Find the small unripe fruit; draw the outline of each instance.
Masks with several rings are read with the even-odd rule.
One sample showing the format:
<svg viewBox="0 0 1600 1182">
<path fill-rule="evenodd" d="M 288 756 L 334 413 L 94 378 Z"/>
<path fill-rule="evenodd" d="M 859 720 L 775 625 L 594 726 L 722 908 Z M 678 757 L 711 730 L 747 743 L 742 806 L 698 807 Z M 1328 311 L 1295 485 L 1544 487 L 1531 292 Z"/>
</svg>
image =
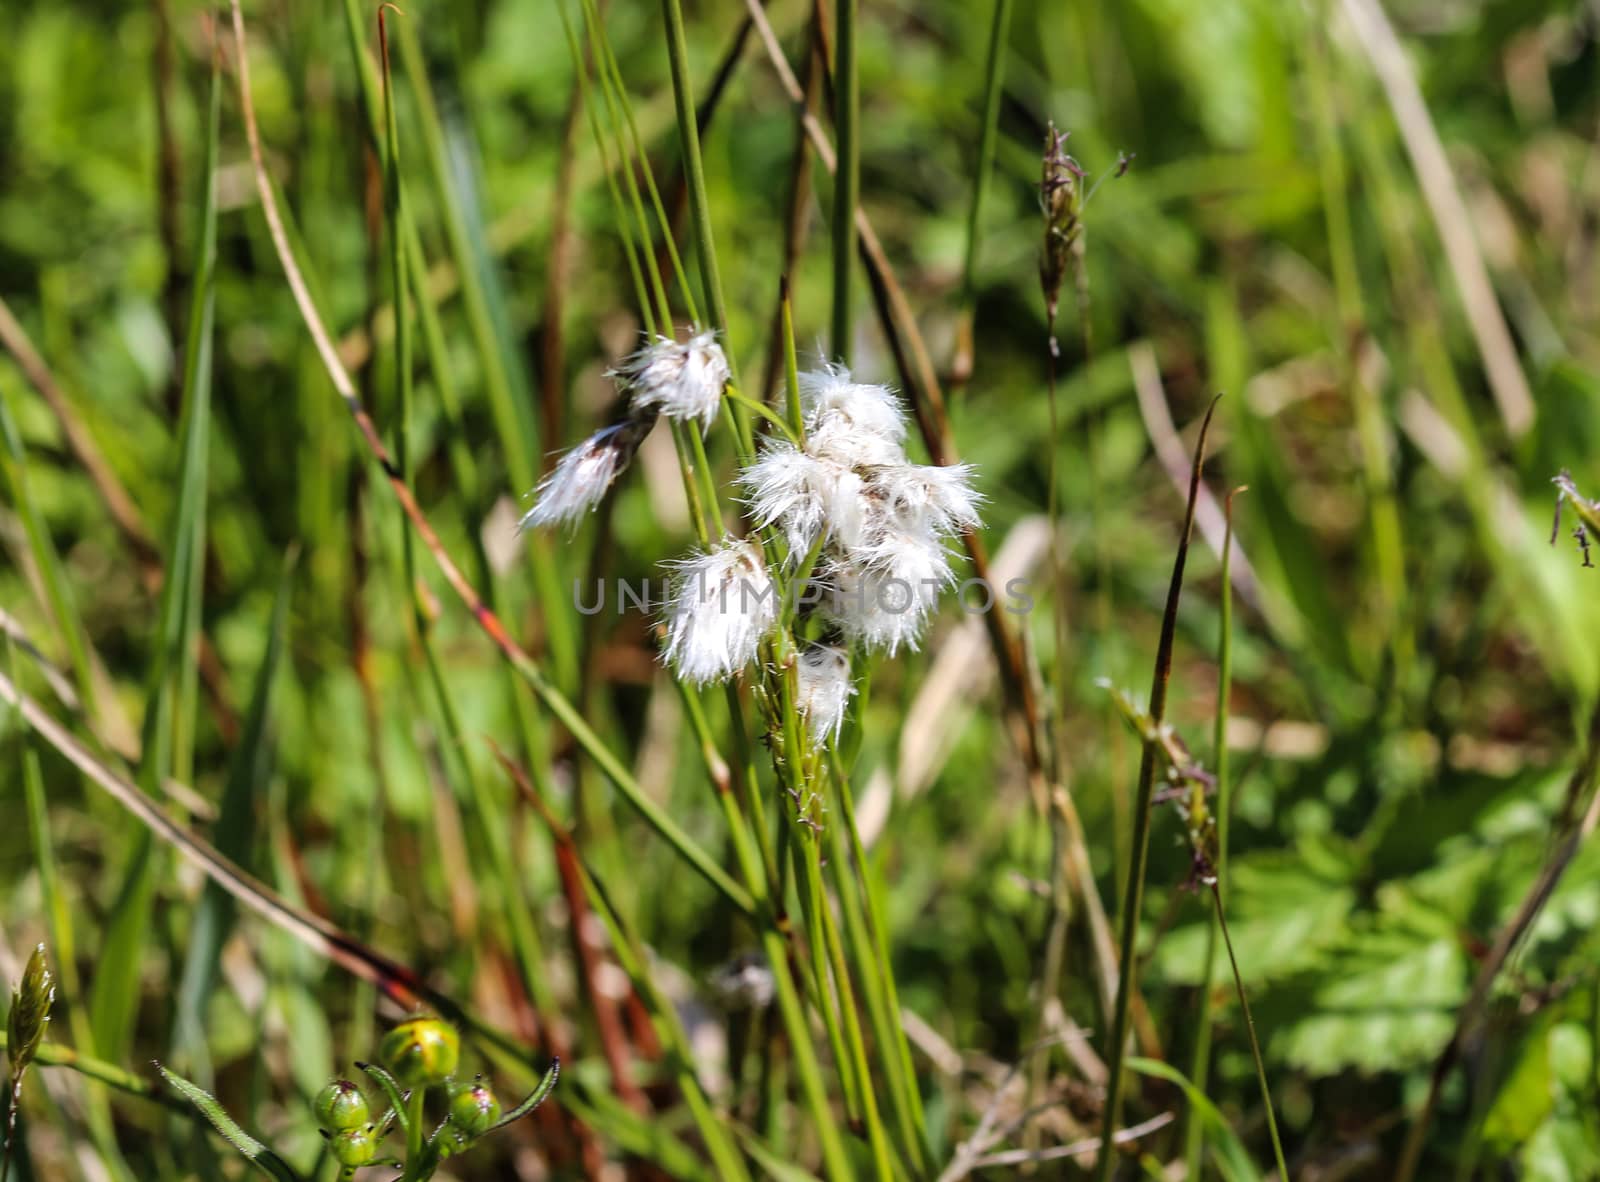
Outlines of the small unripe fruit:
<svg viewBox="0 0 1600 1182">
<path fill-rule="evenodd" d="M 377 1155 L 378 1140 L 370 1125 L 343 1131 L 333 1136 L 330 1142 L 330 1149 L 333 1157 L 342 1167 L 359 1167 L 371 1163 Z"/>
<path fill-rule="evenodd" d="M 456 1089 L 452 1097 L 449 1112 L 449 1122 L 467 1138 L 476 1138 L 488 1132 L 499 1121 L 501 1114 L 501 1105 L 491 1090 L 480 1081 Z"/>
<path fill-rule="evenodd" d="M 367 1101 L 357 1086 L 349 1080 L 333 1080 L 319 1092 L 313 1103 L 314 1114 L 320 1126 L 332 1132 L 341 1132 L 365 1126 L 369 1120 L 369 1109 Z"/>
<path fill-rule="evenodd" d="M 420 1018 L 403 1023 L 388 1032 L 380 1046 L 380 1056 L 384 1064 L 403 1088 L 411 1089 L 439 1084 L 450 1078 L 455 1072 L 459 1056 L 459 1036 L 453 1027 L 441 1020 Z"/>
</svg>

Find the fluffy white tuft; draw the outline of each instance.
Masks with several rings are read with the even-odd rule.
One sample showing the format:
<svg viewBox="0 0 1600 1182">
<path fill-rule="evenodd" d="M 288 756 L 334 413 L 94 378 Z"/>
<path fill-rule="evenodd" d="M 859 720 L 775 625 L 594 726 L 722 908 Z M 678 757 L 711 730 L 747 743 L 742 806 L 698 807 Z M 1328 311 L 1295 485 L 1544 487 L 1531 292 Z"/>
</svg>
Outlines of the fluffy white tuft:
<svg viewBox="0 0 1600 1182">
<path fill-rule="evenodd" d="M 814 742 L 821 745 L 838 739 L 849 700 L 857 690 L 851 680 L 849 656 L 843 648 L 823 644 L 813 644 L 800 654 L 797 670 L 798 695 L 796 705 L 807 723 Z"/>
<path fill-rule="evenodd" d="M 778 592 L 766 569 L 759 549 L 748 541 L 727 539 L 717 548 L 675 563 L 677 572 L 667 610 L 668 641 L 663 656 L 681 679 L 699 685 L 723 681 L 757 658 L 760 643 L 777 620 Z"/>
<path fill-rule="evenodd" d="M 833 568 L 828 579 L 827 613 L 847 639 L 894 656 L 902 647 L 915 651 L 919 646 L 921 635 L 937 601 L 939 584 L 914 583 L 882 572 L 841 565 Z"/>
<path fill-rule="evenodd" d="M 698 333 L 683 344 L 666 337 L 660 337 L 624 361 L 612 374 L 630 391 L 632 408 L 636 411 L 656 411 L 676 420 L 699 423 L 702 431 L 709 429 L 720 407 L 723 391 L 730 377 L 730 370 L 724 353 L 713 332 Z"/>
<path fill-rule="evenodd" d="M 890 508 L 901 517 L 918 522 L 941 534 L 952 535 L 981 525 L 980 508 L 984 499 L 972 486 L 972 467 L 966 463 L 946 466 L 902 464 L 877 472 L 876 485 L 882 492 Z"/>
<path fill-rule="evenodd" d="M 626 468 L 655 418 L 652 414 L 647 419 L 629 420 L 598 431 L 567 453 L 537 487 L 534 506 L 521 518 L 521 528 L 544 527 L 560 523 L 574 524 L 597 506 L 622 470 Z"/>
<path fill-rule="evenodd" d="M 863 480 L 854 470 L 801 450 L 789 443 L 779 442 L 766 446 L 756 461 L 742 472 L 739 479 L 749 493 L 748 504 L 759 527 L 777 524 L 784 533 L 792 561 L 798 562 L 822 535 L 849 547 L 858 543 L 862 532 Z"/>
<path fill-rule="evenodd" d="M 846 367 L 826 364 L 822 369 L 800 375 L 802 402 L 808 433 L 816 433 L 833 424 L 843 425 L 897 444 L 904 440 L 906 433 L 905 413 L 898 399 L 888 387 L 855 382 Z"/>
</svg>

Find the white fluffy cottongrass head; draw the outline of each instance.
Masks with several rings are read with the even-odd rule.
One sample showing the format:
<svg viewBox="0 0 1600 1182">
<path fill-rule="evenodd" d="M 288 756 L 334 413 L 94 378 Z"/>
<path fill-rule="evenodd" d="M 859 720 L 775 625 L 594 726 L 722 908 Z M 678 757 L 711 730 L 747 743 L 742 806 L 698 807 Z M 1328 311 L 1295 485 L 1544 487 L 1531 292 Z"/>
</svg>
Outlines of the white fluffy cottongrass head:
<svg viewBox="0 0 1600 1182">
<path fill-rule="evenodd" d="M 862 528 L 863 480 L 854 470 L 804 451 L 788 442 L 776 442 L 765 447 L 756 461 L 742 472 L 739 479 L 749 494 L 747 503 L 759 528 L 775 524 L 783 531 L 793 562 L 804 556 L 821 536 L 833 537 L 846 546 L 858 543 Z"/>
<path fill-rule="evenodd" d="M 675 563 L 676 575 L 667 609 L 667 642 L 664 657 L 681 679 L 699 685 L 726 680 L 757 657 L 760 643 L 774 625 L 779 607 L 777 590 L 765 566 L 760 550 L 747 540 L 725 539 L 718 547 Z"/>
<path fill-rule="evenodd" d="M 825 644 L 812 644 L 800 654 L 797 667 L 797 708 L 807 724 L 814 741 L 819 745 L 838 740 L 849 699 L 857 690 L 852 681 L 849 657 L 845 649 Z"/>
<path fill-rule="evenodd" d="M 804 445 L 769 439 L 758 458 L 740 476 L 755 523 L 782 531 L 793 564 L 820 543 L 830 593 L 827 612 L 849 640 L 892 654 L 902 647 L 915 648 L 942 592 L 957 581 L 943 540 L 980 526 L 981 495 L 974 488 L 970 465 L 933 466 L 912 464 L 905 455 L 906 416 L 897 397 L 888 387 L 857 382 L 844 367 L 829 366 L 801 376 Z"/>
<path fill-rule="evenodd" d="M 643 419 L 629 419 L 596 432 L 563 456 L 553 471 L 542 480 L 535 492 L 535 503 L 520 521 L 522 529 L 562 524 L 574 524 L 597 506 L 622 470 L 628 465 L 654 420 L 651 415 Z"/>
<path fill-rule="evenodd" d="M 899 444 L 906 436 L 905 412 L 895 394 L 885 386 L 855 382 L 847 367 L 825 364 L 821 369 L 800 374 L 802 405 L 808 433 L 822 433 L 835 426 L 847 425 L 857 432 Z"/>
<path fill-rule="evenodd" d="M 980 509 L 984 498 L 972 486 L 972 467 L 966 464 L 940 465 L 902 464 L 876 473 L 875 487 L 881 492 L 891 511 L 899 517 L 915 521 L 939 534 L 953 535 L 969 529 L 976 529 L 981 524 Z"/>
<path fill-rule="evenodd" d="M 891 658 L 903 648 L 915 651 L 938 599 L 939 584 L 917 583 L 881 572 L 839 565 L 831 570 L 824 602 L 826 615 L 847 639 L 868 649 L 885 651 Z"/>
<path fill-rule="evenodd" d="M 730 370 L 724 353 L 712 331 L 697 333 L 684 343 L 662 336 L 622 362 L 611 374 L 630 392 L 632 408 L 636 411 L 656 411 L 679 421 L 697 422 L 703 431 L 709 429 L 720 407 L 723 391 L 730 377 Z"/>
</svg>

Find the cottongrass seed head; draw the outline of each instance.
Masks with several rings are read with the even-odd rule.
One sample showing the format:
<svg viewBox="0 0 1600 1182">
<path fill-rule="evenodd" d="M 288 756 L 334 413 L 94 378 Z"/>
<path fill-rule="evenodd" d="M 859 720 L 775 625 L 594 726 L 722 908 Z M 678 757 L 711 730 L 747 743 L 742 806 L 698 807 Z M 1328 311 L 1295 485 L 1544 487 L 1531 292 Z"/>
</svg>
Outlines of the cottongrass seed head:
<svg viewBox="0 0 1600 1182">
<path fill-rule="evenodd" d="M 667 643 L 664 656 L 680 679 L 699 685 L 726 680 L 757 658 L 761 641 L 771 631 L 778 615 L 778 596 L 759 549 L 751 542 L 729 538 L 712 550 L 679 561 L 667 609 Z"/>
<path fill-rule="evenodd" d="M 956 582 L 944 540 L 979 526 L 982 497 L 972 486 L 973 470 L 967 465 L 936 466 L 912 464 L 905 456 L 906 418 L 898 399 L 887 387 L 857 382 L 844 367 L 830 366 L 801 376 L 805 446 L 769 439 L 756 461 L 740 474 L 756 524 L 782 531 L 794 564 L 821 540 L 829 593 L 825 611 L 850 640 L 894 654 L 902 646 L 914 649 L 942 591 Z"/>
<path fill-rule="evenodd" d="M 574 524 L 599 504 L 619 474 L 628 466 L 654 421 L 654 413 L 643 417 L 633 418 L 601 429 L 563 456 L 553 471 L 543 479 L 536 490 L 534 506 L 521 518 L 521 528 L 544 527 L 560 523 Z"/>
<path fill-rule="evenodd" d="M 838 739 L 849 700 L 857 690 L 852 682 L 849 655 L 843 648 L 825 644 L 812 644 L 800 654 L 797 669 L 797 708 L 807 724 L 814 742 L 819 746 Z"/>
<path fill-rule="evenodd" d="M 611 374 L 630 394 L 630 404 L 634 411 L 656 411 L 676 420 L 699 423 L 702 431 L 707 431 L 716 417 L 730 372 L 726 357 L 713 332 L 705 330 L 683 343 L 661 336 L 625 360 Z"/>
<path fill-rule="evenodd" d="M 747 503 L 759 528 L 775 524 L 782 530 L 793 562 L 798 562 L 821 536 L 832 537 L 849 546 L 861 540 L 863 480 L 855 471 L 782 441 L 771 443 L 738 478 L 749 493 Z"/>
</svg>

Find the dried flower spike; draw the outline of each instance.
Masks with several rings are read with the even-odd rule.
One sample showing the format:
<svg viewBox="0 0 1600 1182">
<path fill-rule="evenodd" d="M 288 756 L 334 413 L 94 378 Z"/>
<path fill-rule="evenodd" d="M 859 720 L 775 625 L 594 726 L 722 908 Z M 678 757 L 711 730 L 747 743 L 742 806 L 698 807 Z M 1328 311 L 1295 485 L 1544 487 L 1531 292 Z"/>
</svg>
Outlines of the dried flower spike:
<svg viewBox="0 0 1600 1182">
<path fill-rule="evenodd" d="M 758 548 L 746 540 L 726 539 L 718 548 L 676 563 L 677 574 L 668 607 L 668 640 L 664 655 L 680 678 L 699 685 L 726 680 L 757 657 L 761 640 L 769 633 L 777 618 L 777 592 Z"/>
<path fill-rule="evenodd" d="M 664 336 L 629 357 L 610 374 L 629 392 L 632 412 L 656 412 L 677 420 L 698 423 L 703 431 L 708 430 L 720 407 L 723 391 L 731 375 L 727 360 L 712 331 L 694 334 L 685 344 Z"/>
</svg>

